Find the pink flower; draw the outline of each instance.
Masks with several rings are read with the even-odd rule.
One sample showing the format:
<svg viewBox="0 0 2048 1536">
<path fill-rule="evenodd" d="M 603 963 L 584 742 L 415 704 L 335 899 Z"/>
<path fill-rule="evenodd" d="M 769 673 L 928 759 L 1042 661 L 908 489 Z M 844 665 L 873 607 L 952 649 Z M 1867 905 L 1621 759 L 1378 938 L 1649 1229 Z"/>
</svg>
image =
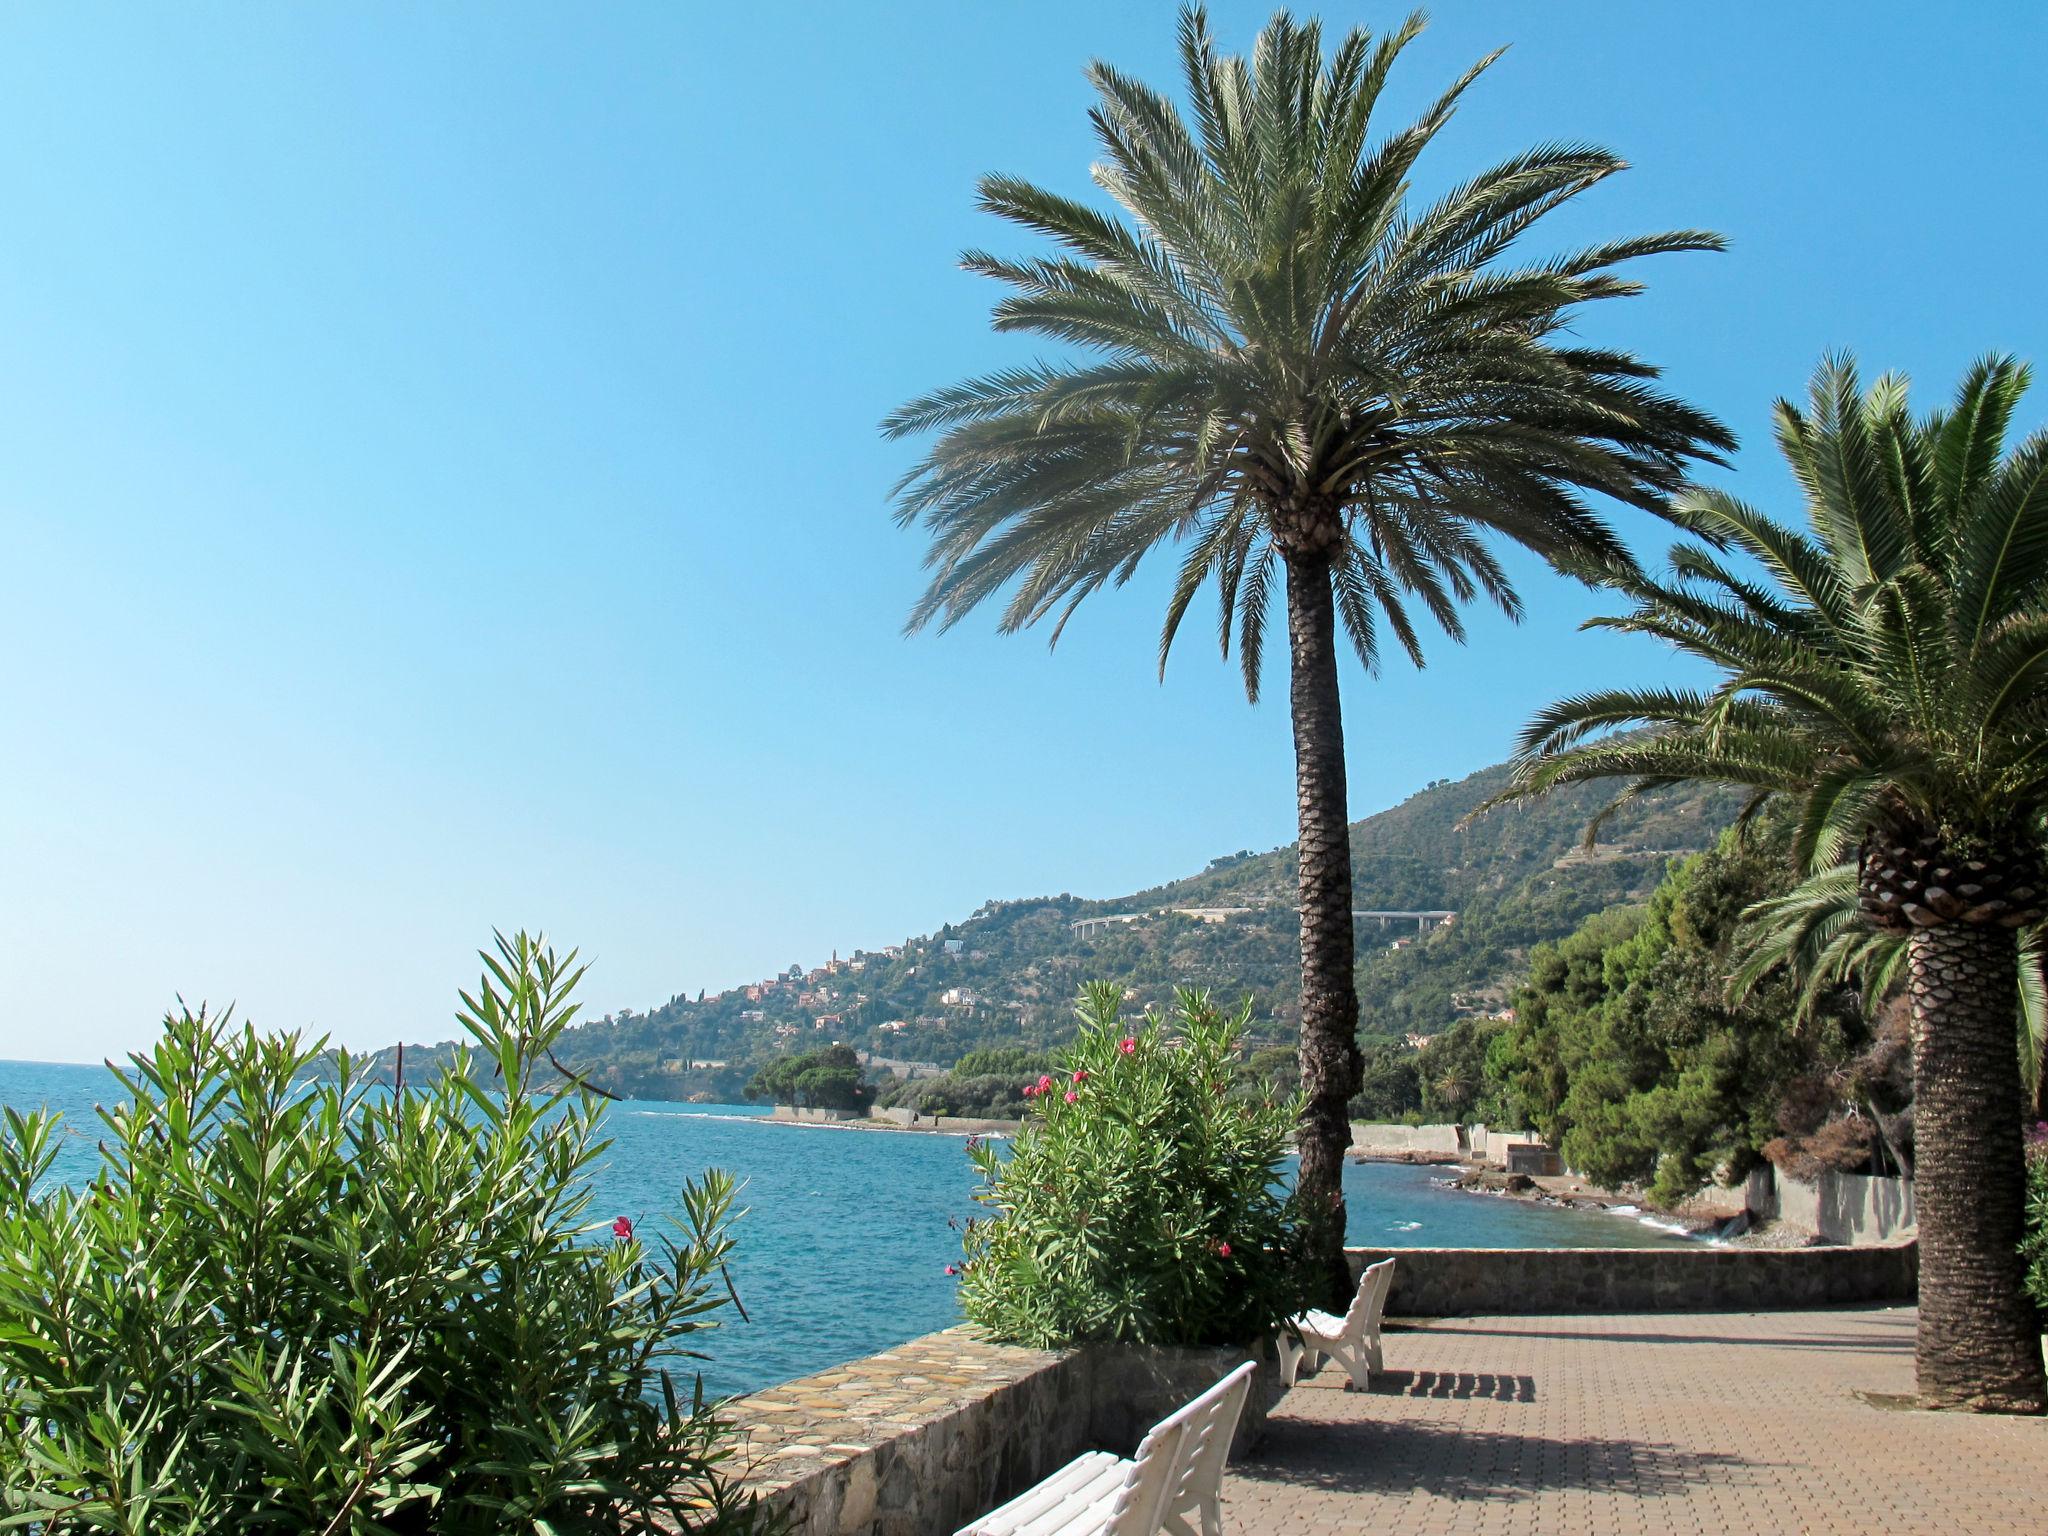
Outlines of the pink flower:
<svg viewBox="0 0 2048 1536">
<path fill-rule="evenodd" d="M 1027 1098 L 1033 1097 L 1042 1091 L 1037 1085 L 1031 1084 L 1026 1084 L 1022 1090 L 1023 1095 Z"/>
<path fill-rule="evenodd" d="M 612 1224 L 612 1232 L 615 1238 L 622 1241 L 629 1240 L 633 1237 L 633 1225 L 629 1217 L 619 1216 Z"/>
<path fill-rule="evenodd" d="M 1119 1043 L 1119 1049 L 1125 1055 L 1135 1054 L 1136 1042 L 1133 1037 L 1125 1037 Z"/>
<path fill-rule="evenodd" d="M 1079 1084 L 1084 1082 L 1088 1079 L 1088 1074 L 1085 1069 L 1078 1069 L 1072 1075 L 1072 1083 Z"/>
<path fill-rule="evenodd" d="M 1038 1091 L 1042 1093 L 1051 1091 L 1054 1085 L 1052 1078 L 1048 1075 L 1044 1075 L 1039 1080 L 1037 1086 Z"/>
<path fill-rule="evenodd" d="M 958 1266 L 951 1264 L 947 1264 L 944 1268 L 944 1273 L 948 1276 L 957 1276 L 959 1272 Z"/>
<path fill-rule="evenodd" d="M 1231 1246 L 1227 1241 L 1223 1241 L 1216 1244 L 1215 1251 L 1219 1257 L 1228 1258 L 1232 1251 Z"/>
<path fill-rule="evenodd" d="M 1078 1095 L 1071 1089 L 1064 1094 L 1065 1103 L 1073 1103 L 1077 1101 Z"/>
</svg>

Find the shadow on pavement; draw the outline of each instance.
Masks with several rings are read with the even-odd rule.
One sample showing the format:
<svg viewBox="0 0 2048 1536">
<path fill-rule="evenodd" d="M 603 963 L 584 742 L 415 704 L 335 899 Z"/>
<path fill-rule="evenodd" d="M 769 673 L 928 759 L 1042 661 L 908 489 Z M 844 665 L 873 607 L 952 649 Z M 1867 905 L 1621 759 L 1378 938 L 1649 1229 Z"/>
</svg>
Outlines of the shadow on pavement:
<svg viewBox="0 0 2048 1536">
<path fill-rule="evenodd" d="M 1322 1421 L 1275 1418 L 1259 1453 L 1231 1469 L 1233 1479 L 1243 1484 L 1405 1497 L 1419 1492 L 1446 1499 L 1512 1501 L 1559 1489 L 1618 1493 L 1637 1498 L 1670 1497 L 1729 1483 L 1731 1473 L 1771 1466 L 1735 1454 L 1691 1452 L 1667 1445 L 1588 1437 L 1560 1439 L 1536 1435 L 1489 1432 L 1469 1426 L 1407 1421 Z M 1240 1487 L 1239 1496 L 1257 1500 L 1256 1487 Z"/>
</svg>

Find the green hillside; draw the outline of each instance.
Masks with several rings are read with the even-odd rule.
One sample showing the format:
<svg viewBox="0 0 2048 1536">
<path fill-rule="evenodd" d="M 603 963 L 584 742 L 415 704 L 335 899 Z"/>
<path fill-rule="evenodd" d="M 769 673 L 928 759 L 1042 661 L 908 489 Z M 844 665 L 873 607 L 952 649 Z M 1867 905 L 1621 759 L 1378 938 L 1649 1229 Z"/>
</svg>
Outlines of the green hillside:
<svg viewBox="0 0 2048 1536">
<path fill-rule="evenodd" d="M 881 1059 L 949 1064 L 979 1045 L 1056 1043 L 1070 1032 L 1072 1002 L 1082 981 L 1101 977 L 1122 983 L 1133 1008 L 1165 1000 L 1177 984 L 1255 995 L 1262 1034 L 1274 1042 L 1292 1039 L 1299 984 L 1292 845 L 1261 854 L 1226 855 L 1198 874 L 1112 901 L 1060 896 L 990 902 L 965 919 L 881 952 L 863 951 L 720 994 L 591 1021 L 570 1035 L 562 1060 L 607 1088 L 635 1097 L 734 1100 L 763 1060 L 841 1039 Z M 1454 911 L 1450 923 L 1363 919 L 1358 923 L 1362 1029 L 1366 1035 L 1435 1034 L 1463 1013 L 1500 1007 L 1535 943 L 1564 936 L 1594 910 L 1647 895 L 1675 853 L 1705 848 L 1737 808 L 1727 791 L 1673 791 L 1632 806 L 1610 822 L 1593 852 L 1580 848 L 1585 827 L 1607 793 L 1587 786 L 1463 821 L 1506 781 L 1505 766 L 1433 785 L 1352 827 L 1356 904 L 1361 911 Z M 408 1057 L 426 1067 L 438 1052 L 413 1048 Z"/>
</svg>

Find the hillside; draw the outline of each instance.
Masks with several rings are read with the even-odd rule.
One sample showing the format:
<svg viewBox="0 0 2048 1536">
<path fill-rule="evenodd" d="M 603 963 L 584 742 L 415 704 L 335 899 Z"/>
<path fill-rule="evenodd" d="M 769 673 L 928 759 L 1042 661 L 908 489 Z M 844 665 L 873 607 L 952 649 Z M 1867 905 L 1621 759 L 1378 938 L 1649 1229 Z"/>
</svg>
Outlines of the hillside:
<svg viewBox="0 0 2048 1536">
<path fill-rule="evenodd" d="M 562 1059 L 604 1086 L 633 1097 L 734 1099 L 763 1059 L 842 1039 L 881 1060 L 947 1064 L 985 1044 L 1057 1042 L 1071 1030 L 1070 1005 L 1081 982 L 1100 977 L 1122 982 L 1134 1007 L 1166 999 L 1177 984 L 1255 996 L 1263 1034 L 1276 1041 L 1292 1038 L 1298 991 L 1294 849 L 1222 856 L 1200 873 L 1112 901 L 1059 897 L 991 901 L 963 920 L 881 951 L 857 952 L 710 997 L 676 997 L 653 1009 L 597 1019 L 575 1031 Z M 1737 801 L 1726 791 L 1674 790 L 1632 805 L 1609 822 L 1595 851 L 1580 848 L 1586 824 L 1611 792 L 1586 786 L 1461 822 L 1506 781 L 1505 765 L 1456 781 L 1442 780 L 1351 828 L 1359 911 L 1453 912 L 1452 921 L 1362 918 L 1358 925 L 1362 1031 L 1369 1036 L 1437 1033 L 1462 1013 L 1498 1008 L 1535 942 L 1562 937 L 1593 911 L 1647 894 L 1673 854 L 1703 848 L 1734 815 Z"/>
</svg>

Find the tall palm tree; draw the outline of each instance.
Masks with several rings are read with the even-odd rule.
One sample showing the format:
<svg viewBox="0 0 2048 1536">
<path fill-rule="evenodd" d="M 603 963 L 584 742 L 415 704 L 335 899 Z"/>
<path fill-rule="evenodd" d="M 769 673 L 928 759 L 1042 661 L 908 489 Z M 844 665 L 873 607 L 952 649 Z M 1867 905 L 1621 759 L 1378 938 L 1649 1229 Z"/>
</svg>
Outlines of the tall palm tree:
<svg viewBox="0 0 2048 1536">
<path fill-rule="evenodd" d="M 1092 175 L 1114 212 L 1002 175 L 982 180 L 981 207 L 1054 242 L 1056 254 L 1029 259 L 968 252 L 963 265 L 1012 289 L 994 308 L 995 329 L 1052 338 L 1068 349 L 1058 360 L 1007 369 L 926 395 L 887 418 L 889 435 L 938 432 L 936 443 L 898 487 L 898 521 L 928 529 L 933 578 L 908 627 L 947 626 L 1006 589 L 1000 627 L 1011 632 L 1051 618 L 1054 641 L 1079 602 L 1104 585 L 1121 585 L 1158 546 L 1185 546 L 1160 637 L 1160 666 L 1196 593 L 1214 577 L 1223 654 L 1236 639 L 1248 694 L 1257 699 L 1265 626 L 1276 584 L 1286 595 L 1299 822 L 1299 898 L 1303 956 L 1300 1056 L 1306 1095 L 1299 1179 L 1322 1289 L 1343 1294 L 1341 1159 L 1350 1139 L 1346 1105 L 1359 1083 L 1350 854 L 1337 659 L 1339 619 L 1369 673 L 1380 665 L 1382 629 L 1420 666 L 1419 614 L 1461 641 L 1460 605 L 1482 594 L 1512 616 L 1521 606 L 1487 537 L 1495 533 L 1558 561 L 1626 557 L 1582 491 L 1653 508 L 1681 481 L 1689 458 L 1731 445 L 1723 427 L 1652 387 L 1657 371 L 1623 351 L 1567 343 L 1559 334 L 1579 304 L 1638 291 L 1612 269 L 1635 256 L 1720 247 L 1718 237 L 1693 231 L 1625 239 L 1508 268 L 1500 261 L 1530 225 L 1622 168 L 1615 155 L 1586 145 L 1542 145 L 1480 174 L 1423 207 L 1410 205 L 1409 172 L 1491 57 L 1466 72 L 1414 123 L 1373 142 L 1371 118 L 1394 60 L 1422 28 L 1419 16 L 1383 37 L 1355 30 L 1325 59 L 1319 25 L 1276 15 L 1249 60 L 1219 55 L 1201 9 L 1180 15 L 1180 52 L 1192 127 L 1169 98 L 1098 61 L 1088 73 L 1100 97 L 1091 115 L 1104 154 Z"/>
<path fill-rule="evenodd" d="M 1921 1395 L 1935 1405 L 2029 1413 L 2047 1409 L 2039 1319 L 2022 1289 L 2022 1107 L 2017 1028 L 2021 932 L 2043 918 L 2043 831 L 2048 812 L 2048 431 L 2004 453 L 2005 434 L 2029 375 L 2010 358 L 1989 358 L 1969 372 L 1950 411 L 1913 419 L 1904 378 L 1886 375 L 1865 395 L 1847 359 L 1822 364 L 1806 412 L 1780 401 L 1777 437 L 1806 497 L 1808 532 L 1788 528 L 1719 491 L 1690 491 L 1674 502 L 1674 518 L 1720 549 L 1678 545 L 1667 579 L 1617 569 L 1605 579 L 1634 606 L 1595 625 L 1656 636 L 1721 673 L 1712 689 L 1626 689 L 1567 698 L 1536 717 L 1523 736 L 1518 792 L 1617 775 L 1641 787 L 1704 779 L 1750 786 L 1753 806 L 1780 795 L 1797 805 L 1796 856 L 1814 873 L 1853 861 L 1861 921 L 1902 939 L 1913 1034 L 1920 1288 L 1917 1364 Z M 1762 568 L 1758 581 L 1724 560 L 1731 547 Z M 1608 739 L 1606 728 L 1648 725 L 1649 733 Z"/>
</svg>

